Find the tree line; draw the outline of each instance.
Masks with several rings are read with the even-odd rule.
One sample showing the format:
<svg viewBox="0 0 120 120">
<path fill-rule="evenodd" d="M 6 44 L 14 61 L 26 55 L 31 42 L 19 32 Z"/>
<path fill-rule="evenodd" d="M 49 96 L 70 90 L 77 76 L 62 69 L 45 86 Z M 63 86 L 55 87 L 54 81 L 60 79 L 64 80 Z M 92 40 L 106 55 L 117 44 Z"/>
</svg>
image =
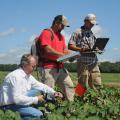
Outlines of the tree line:
<svg viewBox="0 0 120 120">
<path fill-rule="evenodd" d="M 112 62 L 107 61 L 105 62 L 101 62 L 99 66 L 100 67 L 100 71 L 103 73 L 120 73 L 120 62 L 110 63 Z M 72 72 L 76 72 L 77 64 L 75 63 L 65 63 L 65 65 L 68 70 L 68 71 Z"/>
<path fill-rule="evenodd" d="M 100 71 L 103 73 L 120 73 L 120 62 L 110 63 L 112 62 L 106 61 L 108 62 L 104 62 L 100 63 L 99 68 L 100 66 Z M 16 64 L 0 64 L 0 71 L 12 71 L 18 68 L 20 66 Z M 77 64 L 75 63 L 65 63 L 65 67 L 67 68 L 69 72 L 76 72 Z"/>
</svg>

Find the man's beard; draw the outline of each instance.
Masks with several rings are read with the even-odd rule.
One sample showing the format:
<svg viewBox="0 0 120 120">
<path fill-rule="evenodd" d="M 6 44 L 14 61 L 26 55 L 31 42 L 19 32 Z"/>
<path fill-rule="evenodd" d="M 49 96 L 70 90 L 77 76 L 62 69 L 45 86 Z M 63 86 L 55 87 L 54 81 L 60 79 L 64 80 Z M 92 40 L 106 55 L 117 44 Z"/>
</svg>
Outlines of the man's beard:
<svg viewBox="0 0 120 120">
<path fill-rule="evenodd" d="M 62 30 L 63 29 L 59 29 L 58 32 L 61 32 Z"/>
</svg>

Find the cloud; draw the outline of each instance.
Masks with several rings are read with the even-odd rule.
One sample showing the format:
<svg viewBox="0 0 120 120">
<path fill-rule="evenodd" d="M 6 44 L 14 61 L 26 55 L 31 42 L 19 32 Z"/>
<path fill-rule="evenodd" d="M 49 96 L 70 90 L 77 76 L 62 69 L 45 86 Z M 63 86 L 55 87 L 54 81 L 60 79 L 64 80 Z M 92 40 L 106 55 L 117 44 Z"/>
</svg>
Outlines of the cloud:
<svg viewBox="0 0 120 120">
<path fill-rule="evenodd" d="M 23 54 L 28 53 L 30 52 L 30 48 L 31 44 L 36 36 L 38 35 L 34 34 L 29 37 L 27 42 L 30 44 L 25 44 L 25 46 L 19 46 L 19 48 L 13 48 L 9 49 L 6 53 L 0 53 L 0 64 L 19 64 L 21 57 Z M 106 61 L 110 61 L 112 62 L 118 60 L 120 60 L 120 59 L 119 55 L 120 57 L 118 50 L 119 52 L 120 48 L 115 48 L 111 49 L 111 52 L 113 52 L 112 55 L 113 53 L 114 57 L 113 56 L 107 57 L 109 56 L 107 52 L 106 55 L 100 56 L 99 59 L 100 62 Z M 70 38 L 71 34 L 67 33 L 64 31 L 62 31 L 62 33 L 65 37 L 66 41 L 66 45 L 67 45 Z"/>
<path fill-rule="evenodd" d="M 30 44 L 33 43 L 34 39 L 38 36 L 35 34 L 34 34 L 31 36 L 30 37 L 28 41 Z"/>
<path fill-rule="evenodd" d="M 69 34 L 64 31 L 62 31 L 62 33 L 65 37 L 65 38 L 67 45 L 70 38 L 71 34 Z M 32 34 L 34 35 L 31 35 L 28 41 L 30 44 L 33 43 L 34 39 L 38 36 L 36 34 Z"/>
<path fill-rule="evenodd" d="M 0 37 L 4 37 L 14 34 L 16 32 L 15 28 L 11 28 L 3 32 L 0 32 Z"/>
<path fill-rule="evenodd" d="M 19 64 L 19 62 L 21 58 L 22 55 L 26 53 L 29 53 L 30 51 L 30 46 L 31 46 L 33 41 L 36 37 L 38 35 L 34 34 L 30 36 L 28 40 L 29 45 L 28 43 L 27 45 L 26 43 L 27 47 L 26 46 L 22 46 L 18 48 L 13 48 L 9 49 L 6 53 L 1 53 L 0 56 L 0 64 Z M 64 32 L 63 34 L 65 35 L 66 42 L 68 43 L 70 36 L 70 34 Z"/>
<path fill-rule="evenodd" d="M 99 58 L 99 62 L 111 61 L 113 60 L 106 58 Z"/>
<path fill-rule="evenodd" d="M 120 51 L 120 48 L 113 48 L 113 51 Z"/>
<path fill-rule="evenodd" d="M 9 53 L 15 53 L 19 50 L 15 49 L 11 49 L 10 48 Z"/>
<path fill-rule="evenodd" d="M 99 25 L 95 25 L 92 29 L 92 31 L 94 34 L 96 38 L 101 37 L 102 37 L 103 31 L 102 27 Z"/>
<path fill-rule="evenodd" d="M 19 64 L 21 56 L 26 53 L 29 53 L 29 49 L 25 48 L 27 47 L 23 48 L 24 47 L 20 48 L 13 48 L 9 50 L 7 51 L 9 52 L 4 53 L 0 53 L 0 64 Z"/>
<path fill-rule="evenodd" d="M 7 55 L 5 53 L 1 53 L 0 55 L 0 59 L 4 59 Z"/>
<path fill-rule="evenodd" d="M 27 28 L 23 28 L 22 27 L 21 32 L 27 32 Z"/>
<path fill-rule="evenodd" d="M 65 36 L 66 44 L 67 45 L 69 41 L 71 34 L 69 34 L 64 31 L 62 31 L 62 34 Z"/>
</svg>

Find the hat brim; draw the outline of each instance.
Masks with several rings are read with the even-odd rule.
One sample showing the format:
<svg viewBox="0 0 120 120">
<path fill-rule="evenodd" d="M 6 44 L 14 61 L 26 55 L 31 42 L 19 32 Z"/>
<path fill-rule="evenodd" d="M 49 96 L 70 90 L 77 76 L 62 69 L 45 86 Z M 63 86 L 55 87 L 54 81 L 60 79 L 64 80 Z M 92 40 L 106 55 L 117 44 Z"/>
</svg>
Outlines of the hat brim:
<svg viewBox="0 0 120 120">
<path fill-rule="evenodd" d="M 70 27 L 69 24 L 65 24 L 61 23 L 66 27 Z"/>
<path fill-rule="evenodd" d="M 91 23 L 94 25 L 98 23 L 94 20 L 90 20 L 90 24 Z"/>
<path fill-rule="evenodd" d="M 70 27 L 68 24 L 66 27 Z"/>
</svg>

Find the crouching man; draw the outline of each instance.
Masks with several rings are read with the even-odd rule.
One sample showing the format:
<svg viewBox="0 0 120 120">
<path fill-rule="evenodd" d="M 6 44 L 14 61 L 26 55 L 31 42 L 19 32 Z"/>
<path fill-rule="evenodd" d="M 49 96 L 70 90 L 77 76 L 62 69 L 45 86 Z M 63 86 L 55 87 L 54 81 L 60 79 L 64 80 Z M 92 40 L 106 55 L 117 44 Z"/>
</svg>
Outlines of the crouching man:
<svg viewBox="0 0 120 120">
<path fill-rule="evenodd" d="M 54 91 L 55 90 L 46 85 L 36 80 L 31 74 L 35 68 L 37 63 L 36 64 L 36 60 L 32 55 L 28 54 L 26 54 L 22 56 L 20 64 L 20 68 L 17 69 L 10 73 L 6 76 L 4 81 L 0 89 L 0 109 L 5 110 L 10 110 L 19 112 L 23 120 L 27 120 L 31 118 L 39 118 L 43 116 L 43 113 L 39 110 L 29 105 L 36 104 L 37 104 L 44 101 L 44 96 L 42 95 L 35 96 L 37 90 L 38 91 L 42 91 L 42 92 L 50 94 L 54 96 L 62 97 L 62 94 L 58 92 Z"/>
</svg>

